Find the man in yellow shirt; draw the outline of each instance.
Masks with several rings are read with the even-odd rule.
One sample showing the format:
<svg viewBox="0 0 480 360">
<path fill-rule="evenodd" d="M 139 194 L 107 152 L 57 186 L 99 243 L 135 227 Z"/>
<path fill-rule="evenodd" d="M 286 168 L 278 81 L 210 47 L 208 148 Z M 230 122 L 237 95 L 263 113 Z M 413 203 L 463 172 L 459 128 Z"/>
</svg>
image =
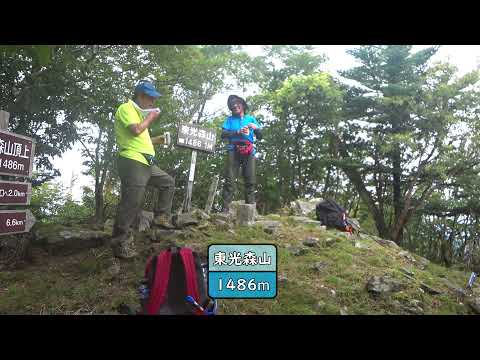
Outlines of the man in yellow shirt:
<svg viewBox="0 0 480 360">
<path fill-rule="evenodd" d="M 153 108 L 155 100 L 161 95 L 155 88 L 153 84 L 147 81 L 142 81 L 136 86 L 133 99 L 121 105 L 115 115 L 115 135 L 119 151 L 118 162 L 118 171 L 121 182 L 121 200 L 118 206 L 111 242 L 113 252 L 116 257 L 126 259 L 135 257 L 137 254 L 134 248 L 134 240 L 130 228 L 142 208 L 144 201 L 145 187 L 148 185 L 156 187 L 160 190 L 158 201 L 154 209 L 154 223 L 167 228 L 171 227 L 170 217 L 175 185 L 174 179 L 165 172 L 153 164 L 155 155 L 154 144 L 165 144 L 165 138 L 161 136 L 150 138 L 148 129 L 159 116 L 159 108 Z"/>
</svg>

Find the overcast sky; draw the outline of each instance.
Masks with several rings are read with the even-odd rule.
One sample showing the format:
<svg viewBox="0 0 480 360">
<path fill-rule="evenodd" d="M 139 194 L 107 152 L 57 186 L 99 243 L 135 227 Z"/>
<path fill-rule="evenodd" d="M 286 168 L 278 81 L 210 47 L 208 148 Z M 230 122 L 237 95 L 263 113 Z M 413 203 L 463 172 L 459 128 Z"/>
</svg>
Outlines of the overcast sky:
<svg viewBox="0 0 480 360">
<path fill-rule="evenodd" d="M 66 187 L 70 186 L 72 175 L 77 177 L 73 189 L 73 198 L 76 200 L 81 200 L 82 186 L 89 186 L 93 188 L 94 182 L 92 177 L 81 175 L 81 171 L 84 170 L 81 164 L 84 160 L 81 156 L 81 144 L 76 144 L 72 150 L 65 152 L 61 158 L 54 158 L 54 166 L 60 170 L 62 176 L 56 179 Z M 447 60 L 458 67 L 460 76 L 479 67 L 480 59 L 480 45 L 447 45 L 441 47 L 439 51 L 432 60 L 435 61 L 443 61 Z M 347 54 L 346 50 L 356 46 L 332 45 L 319 45 L 315 47 L 315 52 L 326 55 L 328 60 L 322 69 L 329 72 L 333 75 L 337 75 L 338 70 L 344 70 L 352 67 L 356 65 L 354 58 Z M 228 93 L 216 95 L 209 103 L 207 109 L 207 113 L 216 111 L 226 104 Z M 261 54 L 261 46 L 244 46 L 245 50 L 252 56 L 256 56 Z M 235 93 L 241 96 L 250 96 L 251 92 L 243 93 L 237 89 Z M 414 51 L 417 51 L 428 46 L 414 46 Z"/>
</svg>

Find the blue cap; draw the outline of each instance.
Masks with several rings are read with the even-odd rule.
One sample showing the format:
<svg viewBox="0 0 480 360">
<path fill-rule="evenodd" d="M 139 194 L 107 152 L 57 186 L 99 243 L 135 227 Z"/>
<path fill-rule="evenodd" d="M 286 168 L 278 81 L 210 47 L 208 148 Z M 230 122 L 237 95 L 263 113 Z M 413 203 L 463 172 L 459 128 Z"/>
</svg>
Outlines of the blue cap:
<svg viewBox="0 0 480 360">
<path fill-rule="evenodd" d="M 135 93 L 140 92 L 152 97 L 160 97 L 161 95 L 155 88 L 155 87 L 151 82 L 145 81 L 140 81 L 135 88 Z"/>
</svg>

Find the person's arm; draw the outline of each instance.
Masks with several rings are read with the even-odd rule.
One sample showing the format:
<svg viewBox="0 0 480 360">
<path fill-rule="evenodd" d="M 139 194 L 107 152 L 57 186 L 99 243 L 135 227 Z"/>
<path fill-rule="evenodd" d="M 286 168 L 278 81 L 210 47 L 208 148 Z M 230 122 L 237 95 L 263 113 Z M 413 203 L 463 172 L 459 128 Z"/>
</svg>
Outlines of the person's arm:
<svg viewBox="0 0 480 360">
<path fill-rule="evenodd" d="M 254 130 L 254 133 L 257 139 L 260 140 L 263 138 L 263 133 L 262 135 L 261 129 L 260 127 L 253 123 L 251 123 L 247 126 Z"/>
<path fill-rule="evenodd" d="M 226 139 L 230 137 L 237 136 L 241 135 L 240 134 L 240 132 L 236 131 L 231 131 L 224 129 L 222 129 L 221 139 Z"/>
<path fill-rule="evenodd" d="M 156 120 L 159 115 L 159 112 L 155 111 L 151 111 L 145 118 L 141 123 L 129 125 L 128 127 L 131 132 L 134 136 L 138 136 L 139 135 L 152 124 L 154 120 Z"/>
<path fill-rule="evenodd" d="M 257 139 L 260 140 L 263 138 L 263 135 L 260 128 L 256 128 L 255 130 L 254 128 L 254 133 Z"/>
<path fill-rule="evenodd" d="M 152 137 L 151 140 L 153 145 L 161 145 L 165 144 L 165 139 L 164 135 L 159 135 L 161 136 Z"/>
</svg>

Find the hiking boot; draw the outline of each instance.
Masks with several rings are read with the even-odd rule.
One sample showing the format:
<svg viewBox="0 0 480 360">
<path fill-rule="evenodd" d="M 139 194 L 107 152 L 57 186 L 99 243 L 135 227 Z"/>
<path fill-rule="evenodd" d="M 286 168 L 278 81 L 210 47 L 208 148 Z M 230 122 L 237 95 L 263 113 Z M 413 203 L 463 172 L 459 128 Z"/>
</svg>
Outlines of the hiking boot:
<svg viewBox="0 0 480 360">
<path fill-rule="evenodd" d="M 175 229 L 175 227 L 171 222 L 170 218 L 166 215 L 162 214 L 157 216 L 153 219 L 153 224 L 158 225 L 156 226 L 162 227 L 168 229 Z"/>
<path fill-rule="evenodd" d="M 114 256 L 121 259 L 132 259 L 138 255 L 135 249 L 134 244 L 134 240 L 133 235 L 130 235 L 127 240 L 121 241 L 122 239 L 111 239 L 111 245 L 113 252 Z"/>
</svg>

